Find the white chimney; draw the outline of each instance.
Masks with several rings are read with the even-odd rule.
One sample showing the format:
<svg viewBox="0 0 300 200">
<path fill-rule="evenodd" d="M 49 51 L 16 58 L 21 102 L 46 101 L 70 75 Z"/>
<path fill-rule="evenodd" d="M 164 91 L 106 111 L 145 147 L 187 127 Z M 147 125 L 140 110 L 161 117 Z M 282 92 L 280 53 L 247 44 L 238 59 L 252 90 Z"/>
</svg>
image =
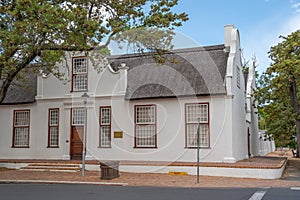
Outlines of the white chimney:
<svg viewBox="0 0 300 200">
<path fill-rule="evenodd" d="M 233 28 L 234 30 L 234 25 L 230 25 L 232 24 L 228 25 L 225 25 L 224 28 L 224 43 L 225 47 L 230 47 L 231 39 L 231 35 Z"/>
</svg>

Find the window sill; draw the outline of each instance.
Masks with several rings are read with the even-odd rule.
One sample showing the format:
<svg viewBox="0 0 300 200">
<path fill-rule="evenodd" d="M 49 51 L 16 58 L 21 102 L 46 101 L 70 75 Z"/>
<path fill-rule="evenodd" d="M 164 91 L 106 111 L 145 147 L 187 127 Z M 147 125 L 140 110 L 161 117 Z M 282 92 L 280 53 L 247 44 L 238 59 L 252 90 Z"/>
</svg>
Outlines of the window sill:
<svg viewBox="0 0 300 200">
<path fill-rule="evenodd" d="M 24 146 L 20 147 L 16 146 L 12 146 L 11 148 L 18 148 L 16 149 L 23 148 L 31 148 L 28 146 Z"/>
<path fill-rule="evenodd" d="M 159 147 L 132 147 L 135 149 L 157 149 Z"/>
<path fill-rule="evenodd" d="M 111 146 L 109 147 L 98 146 L 99 149 L 111 149 L 112 147 Z"/>
<path fill-rule="evenodd" d="M 185 147 L 185 149 L 197 149 L 197 147 Z M 211 149 L 211 147 L 201 147 L 198 149 Z"/>
<path fill-rule="evenodd" d="M 60 147 L 58 146 L 47 146 L 47 148 L 52 149 L 56 149 Z"/>
<path fill-rule="evenodd" d="M 88 89 L 84 90 L 71 90 L 70 93 L 77 92 L 88 92 Z"/>
</svg>

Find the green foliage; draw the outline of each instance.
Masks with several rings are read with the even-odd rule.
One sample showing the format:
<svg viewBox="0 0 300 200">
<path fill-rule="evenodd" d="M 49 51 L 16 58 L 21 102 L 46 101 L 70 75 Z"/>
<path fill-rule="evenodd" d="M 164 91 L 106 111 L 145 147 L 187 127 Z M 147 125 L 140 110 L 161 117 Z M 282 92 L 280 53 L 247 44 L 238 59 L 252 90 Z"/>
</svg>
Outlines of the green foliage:
<svg viewBox="0 0 300 200">
<path fill-rule="evenodd" d="M 89 0 L 76 1 L 72 0 L 5 0 L 0 2 L 0 99 L 0 103 L 4 100 L 8 87 L 20 72 L 27 68 L 34 68 L 34 72 L 43 69 L 53 73 L 57 71 L 55 64 L 63 58 L 66 52 L 84 52 L 88 55 L 92 50 L 102 54 L 102 58 L 109 53 L 107 47 L 112 39 L 123 42 L 127 41 L 135 47 L 141 48 L 144 45 L 153 49 L 153 39 L 146 43 L 144 38 L 137 37 L 133 38 L 124 33 L 135 29 L 140 30 L 154 30 L 158 28 L 164 31 L 157 31 L 159 40 L 155 40 L 155 47 L 171 47 L 170 42 L 170 32 L 174 27 L 181 26 L 183 22 L 188 20 L 186 13 L 176 13 L 172 12 L 172 8 L 177 5 L 178 0 Z M 163 46 L 156 43 L 165 43 Z"/>
<path fill-rule="evenodd" d="M 272 134 L 275 138 L 275 141 L 283 145 L 290 143 L 291 139 L 290 136 L 296 131 L 299 142 L 300 140 L 300 108 L 299 104 L 300 96 L 300 29 L 286 37 L 281 36 L 282 40 L 278 45 L 271 47 L 269 54 L 269 56 L 272 60 L 272 64 L 260 78 L 259 83 L 259 88 L 256 94 L 259 101 L 260 106 L 263 111 L 268 134 Z"/>
</svg>

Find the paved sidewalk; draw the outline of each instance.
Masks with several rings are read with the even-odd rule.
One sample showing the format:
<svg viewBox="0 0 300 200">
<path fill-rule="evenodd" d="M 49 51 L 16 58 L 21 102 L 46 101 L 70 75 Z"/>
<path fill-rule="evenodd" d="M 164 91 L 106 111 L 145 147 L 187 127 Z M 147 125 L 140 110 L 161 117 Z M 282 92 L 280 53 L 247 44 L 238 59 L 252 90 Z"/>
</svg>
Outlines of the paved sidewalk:
<svg viewBox="0 0 300 200">
<path fill-rule="evenodd" d="M 28 171 L 6 170 L 0 172 L 0 182 L 4 183 L 18 181 L 36 182 L 37 181 L 47 183 L 61 183 L 63 182 L 70 183 L 105 184 L 113 183 L 117 185 L 140 186 L 148 186 L 171 187 L 203 187 L 208 188 L 212 187 L 223 188 L 229 188 L 242 187 L 246 188 L 269 187 L 300 187 L 300 181 L 292 181 L 279 179 L 277 180 L 248 179 L 244 178 L 208 177 L 210 176 L 200 176 L 200 184 L 196 184 L 196 176 L 186 175 L 188 176 L 177 176 L 165 174 L 137 173 L 129 173 L 121 172 L 120 177 L 112 180 L 101 180 L 100 177 L 99 172 L 93 171 L 86 171 L 86 176 L 82 177 L 80 172 L 67 173 L 65 172 L 38 172 Z"/>
<path fill-rule="evenodd" d="M 164 174 L 144 173 L 134 173 L 120 172 L 120 177 L 112 180 L 101 180 L 99 171 L 86 171 L 85 177 L 82 177 L 81 172 L 52 172 L 9 170 L 0 167 L 0 183 L 4 183 L 18 181 L 25 182 L 64 183 L 97 184 L 106 185 L 108 184 L 128 186 L 138 186 L 171 187 L 184 187 L 225 188 L 245 188 L 278 187 L 300 187 L 300 180 L 286 180 L 284 179 L 270 180 L 243 178 L 214 177 L 210 176 L 200 176 L 200 184 L 196 184 L 196 176 L 192 175 L 180 176 Z M 259 168 L 264 167 L 275 168 L 282 164 L 282 158 L 271 157 L 267 159 L 259 158 L 248 159 L 234 164 L 218 164 L 220 168 L 223 165 L 234 167 L 257 167 Z M 146 162 L 141 164 L 155 164 Z M 272 154 L 273 156 L 277 156 L 279 154 Z M 180 162 L 175 164 L 180 165 Z M 190 164 L 194 166 L 194 163 Z M 201 164 L 205 166 L 205 163 Z"/>
</svg>

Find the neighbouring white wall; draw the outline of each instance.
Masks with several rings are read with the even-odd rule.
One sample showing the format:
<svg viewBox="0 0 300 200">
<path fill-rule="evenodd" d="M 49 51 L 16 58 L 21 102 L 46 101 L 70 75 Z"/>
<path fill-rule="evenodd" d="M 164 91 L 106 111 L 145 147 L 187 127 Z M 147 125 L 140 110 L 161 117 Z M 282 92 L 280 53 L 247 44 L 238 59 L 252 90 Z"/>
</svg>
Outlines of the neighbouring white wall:
<svg viewBox="0 0 300 200">
<path fill-rule="evenodd" d="M 259 153 L 258 154 L 259 156 L 263 156 L 267 154 L 275 151 L 275 143 L 273 138 L 268 135 L 267 135 L 265 130 L 260 130 L 258 133 L 258 139 L 257 137 L 258 143 L 258 149 Z"/>
<path fill-rule="evenodd" d="M 248 80 L 247 79 L 246 92 L 247 111 L 247 115 L 246 117 L 249 124 L 250 132 L 250 151 L 252 156 L 256 156 L 259 155 L 260 147 L 258 137 L 259 139 L 258 130 L 258 118 L 257 101 L 256 103 L 253 95 L 256 88 L 256 79 L 254 63 L 252 61 L 249 65 Z"/>
</svg>

